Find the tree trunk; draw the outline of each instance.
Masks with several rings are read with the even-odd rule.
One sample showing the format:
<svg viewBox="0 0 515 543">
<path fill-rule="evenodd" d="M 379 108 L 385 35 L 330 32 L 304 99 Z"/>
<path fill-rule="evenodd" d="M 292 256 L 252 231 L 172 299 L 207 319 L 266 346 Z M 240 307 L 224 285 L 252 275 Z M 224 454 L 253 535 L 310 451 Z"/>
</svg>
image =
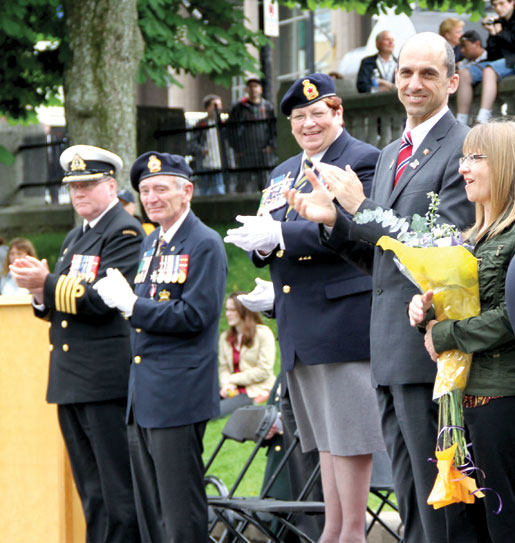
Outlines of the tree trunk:
<svg viewBox="0 0 515 543">
<path fill-rule="evenodd" d="M 128 186 L 130 168 L 136 157 L 136 86 L 138 69 L 143 55 L 144 45 L 138 24 L 137 0 L 64 0 L 63 5 L 65 14 L 64 18 L 70 51 L 63 75 L 65 102 L 65 111 L 69 136 L 72 144 L 89 144 L 105 148 L 120 155 L 124 163 L 123 171 L 118 176 L 119 188 Z"/>
</svg>

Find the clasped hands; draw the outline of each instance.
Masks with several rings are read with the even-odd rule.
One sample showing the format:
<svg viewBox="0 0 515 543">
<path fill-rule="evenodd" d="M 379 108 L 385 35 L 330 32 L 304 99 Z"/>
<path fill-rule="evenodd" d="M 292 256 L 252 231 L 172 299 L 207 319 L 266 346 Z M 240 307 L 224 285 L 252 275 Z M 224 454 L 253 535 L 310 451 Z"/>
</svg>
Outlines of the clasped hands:
<svg viewBox="0 0 515 543">
<path fill-rule="evenodd" d="M 108 268 L 106 271 L 106 276 L 101 279 L 92 286 L 94 288 L 107 306 L 112 308 L 116 308 L 123 312 L 126 317 L 132 316 L 133 309 L 137 298 L 127 280 L 117 268 Z"/>
<path fill-rule="evenodd" d="M 427 312 L 432 305 L 433 295 L 433 290 L 429 290 L 422 295 L 418 294 L 414 295 L 409 305 L 408 312 L 411 326 L 415 327 L 420 324 L 425 320 Z M 435 320 L 430 320 L 426 325 L 426 332 L 424 338 L 424 344 L 426 349 L 432 360 L 436 362 L 438 358 L 438 354 L 435 350 L 432 337 L 432 328 L 439 321 Z"/>
<path fill-rule="evenodd" d="M 46 279 L 49 273 L 49 267 L 46 259 L 40 260 L 34 257 L 28 255 L 17 259 L 9 267 L 12 276 L 18 287 L 25 288 L 30 291 L 34 298 L 35 302 L 39 304 L 43 303 L 43 290 Z"/>
</svg>

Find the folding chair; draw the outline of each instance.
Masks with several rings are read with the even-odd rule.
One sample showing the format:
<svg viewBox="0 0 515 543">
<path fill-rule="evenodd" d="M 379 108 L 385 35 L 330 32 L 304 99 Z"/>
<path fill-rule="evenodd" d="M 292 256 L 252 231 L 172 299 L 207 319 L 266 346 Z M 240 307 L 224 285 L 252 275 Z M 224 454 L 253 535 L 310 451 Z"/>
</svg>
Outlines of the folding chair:
<svg viewBox="0 0 515 543">
<path fill-rule="evenodd" d="M 222 431 L 222 436 L 205 466 L 205 486 L 213 485 L 218 493 L 218 496 L 208 496 L 208 503 L 211 499 L 221 497 L 232 498 L 234 494 L 261 448 L 269 431 L 277 418 L 277 408 L 273 405 L 255 406 L 251 405 L 239 408 L 231 414 Z M 250 455 L 229 490 L 221 479 L 215 475 L 208 474 L 213 463 L 228 439 L 239 442 L 254 441 L 255 445 Z M 210 522 L 209 531 L 212 531 L 217 520 L 215 516 Z M 210 513 L 212 509 L 210 505 Z"/>
<path fill-rule="evenodd" d="M 227 511 L 235 513 L 247 523 L 253 524 L 267 536 L 271 542 L 278 543 L 282 541 L 281 537 L 286 529 L 290 530 L 306 543 L 316 543 L 290 521 L 295 513 L 324 514 L 324 502 L 304 501 L 319 474 L 319 466 L 313 472 L 297 500 L 292 501 L 252 498 L 221 498 L 212 501 L 215 513 L 226 526 L 233 536 L 233 542 L 240 542 L 249 543 L 242 531 L 246 524 L 242 523 L 238 526 L 231 525 L 231 518 Z M 385 453 L 376 453 L 374 457 L 374 464 L 370 492 L 382 501 L 376 509 L 367 508 L 372 519 L 366 528 L 367 535 L 370 533 L 375 523 L 379 524 L 397 541 L 401 541 L 401 537 L 386 523 L 381 519 L 380 514 L 387 504 L 394 510 L 398 511 L 396 504 L 389 499 L 393 492 L 391 468 L 389 459 Z M 275 534 L 271 533 L 262 519 L 263 514 L 272 515 L 282 525 L 280 530 Z"/>
</svg>

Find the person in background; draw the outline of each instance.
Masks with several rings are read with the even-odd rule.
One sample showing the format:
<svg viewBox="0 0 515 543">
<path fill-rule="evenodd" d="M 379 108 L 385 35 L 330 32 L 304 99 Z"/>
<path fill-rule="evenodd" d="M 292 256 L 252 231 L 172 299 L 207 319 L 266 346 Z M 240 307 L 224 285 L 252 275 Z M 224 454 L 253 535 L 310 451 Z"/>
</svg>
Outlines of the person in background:
<svg viewBox="0 0 515 543">
<path fill-rule="evenodd" d="M 469 377 L 464 394 L 464 421 L 469 433 L 474 461 L 479 469 L 474 472 L 480 487 L 488 487 L 484 497 L 488 530 L 492 543 L 506 543 L 513 540 L 515 529 L 515 427 L 512 420 L 515 409 L 515 336 L 506 310 L 505 287 L 508 267 L 515 254 L 515 122 L 492 122 L 472 128 L 465 139 L 459 171 L 465 178 L 467 198 L 476 205 L 476 222 L 464 235 L 464 239 L 474 245 L 474 254 L 480 263 L 478 270 L 479 290 L 481 312 L 478 316 L 460 320 L 436 321 L 432 305 L 433 291 L 415 295 L 409 307 L 410 324 L 425 329 L 425 347 L 435 363 L 440 353 L 454 349 L 473 354 Z"/>
<path fill-rule="evenodd" d="M 247 171 L 241 173 L 248 178 L 255 184 L 246 188 L 253 191 L 262 189 L 266 180 L 258 170 L 276 165 L 277 136 L 275 122 L 275 114 L 273 104 L 263 97 L 263 85 L 259 78 L 252 76 L 246 80 L 246 95 L 234 104 L 230 112 L 228 130 L 229 140 L 235 152 L 236 166 Z"/>
<path fill-rule="evenodd" d="M 118 192 L 117 196 L 123 207 L 129 214 L 133 216 L 140 221 L 142 227 L 144 231 L 147 235 L 151 233 L 156 227 L 151 223 L 147 223 L 142 220 L 140 216 L 136 214 L 137 208 L 136 200 L 133 194 L 129 189 L 123 189 Z"/>
<path fill-rule="evenodd" d="M 393 35 L 390 31 L 386 30 L 377 34 L 376 39 L 377 54 L 363 58 L 359 70 L 357 78 L 357 86 L 358 92 L 362 93 L 371 92 L 373 70 L 377 70 L 379 77 L 379 92 L 393 90 L 395 87 L 395 70 L 397 66 L 397 62 L 393 54 L 395 44 Z"/>
<path fill-rule="evenodd" d="M 108 267 L 117 266 L 132 280 L 137 270 L 139 249 L 144 236 L 139 222 L 125 211 L 117 197 L 116 176 L 123 166 L 121 158 L 110 151 L 89 145 L 74 145 L 64 150 L 60 157 L 60 164 L 65 173 L 62 183 L 69 188 L 73 208 L 84 221 L 69 232 L 64 241 L 53 274 L 49 271 L 47 261 L 27 256 L 16 260 L 10 269 L 17 284 L 31 290 L 36 317 L 50 321 L 50 364 L 47 401 L 58 405 L 57 413 L 86 520 L 88 543 L 140 543 L 132 483 L 125 420 L 130 360 L 129 323 L 120 313 L 105 304 L 94 288 L 97 280 L 105 277 Z"/>
<path fill-rule="evenodd" d="M 207 113 L 207 117 L 199 120 L 196 126 L 199 130 L 194 133 L 194 147 L 196 156 L 197 172 L 197 179 L 195 190 L 195 195 L 204 195 L 225 194 L 225 187 L 222 171 L 222 148 L 220 138 L 221 134 L 217 125 L 220 121 L 220 116 L 223 106 L 221 97 L 215 94 L 211 94 L 204 97 L 203 102 L 204 109 Z M 198 174 L 204 171 L 211 172 L 204 174 Z"/>
<path fill-rule="evenodd" d="M 459 62 L 463 57 L 460 46 L 460 40 L 463 33 L 465 22 L 462 20 L 455 17 L 451 17 L 443 20 L 439 27 L 439 34 L 452 46 L 455 56 L 455 62 Z"/>
<path fill-rule="evenodd" d="M 14 238 L 11 242 L 8 249 L 7 254 L 2 267 L 3 273 L 1 278 L 0 276 L 0 295 L 29 295 L 30 293 L 28 289 L 19 287 L 16 284 L 10 272 L 9 267 L 17 258 L 21 258 L 27 256 L 37 257 L 35 248 L 31 241 L 25 238 Z"/>
<path fill-rule="evenodd" d="M 463 58 L 458 65 L 458 73 L 460 76 L 460 84 L 462 75 L 461 70 L 479 62 L 483 61 L 487 59 L 487 52 L 482 45 L 481 36 L 474 30 L 465 31 L 460 40 L 460 45 Z"/>
<path fill-rule="evenodd" d="M 457 94 L 457 118 L 465 124 L 469 124 L 469 117 L 473 99 L 473 86 L 482 81 L 480 105 L 476 118 L 477 123 L 486 123 L 492 117 L 492 110 L 497 94 L 498 81 L 515 73 L 515 19 L 514 14 L 515 0 L 493 0 L 492 5 L 498 17 L 487 17 L 482 21 L 482 25 L 489 33 L 486 47 L 487 51 L 487 60 L 471 66 L 460 72 L 460 83 Z"/>
<path fill-rule="evenodd" d="M 255 403 L 262 403 L 267 400 L 275 381 L 273 370 L 275 359 L 275 339 L 272 330 L 263 324 L 259 313 L 250 311 L 239 301 L 238 296 L 247 294 L 243 292 L 232 292 L 226 300 L 226 317 L 230 328 L 221 334 L 219 341 L 219 376 L 221 404 L 220 408 L 222 417 L 229 414 L 239 407 Z"/>
</svg>

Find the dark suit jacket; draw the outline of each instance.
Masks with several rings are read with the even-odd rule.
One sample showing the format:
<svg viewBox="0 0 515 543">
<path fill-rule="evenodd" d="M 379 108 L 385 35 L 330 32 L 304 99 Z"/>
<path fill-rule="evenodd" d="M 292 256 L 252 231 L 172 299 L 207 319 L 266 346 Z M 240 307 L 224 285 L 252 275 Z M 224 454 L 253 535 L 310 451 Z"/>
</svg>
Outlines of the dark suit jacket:
<svg viewBox="0 0 515 543">
<path fill-rule="evenodd" d="M 437 367 L 430 359 L 423 345 L 423 336 L 410 325 L 405 311 L 412 297 L 418 290 L 398 269 L 393 260 L 393 253 L 374 248 L 376 242 L 383 235 L 391 235 L 388 229 L 375 222 L 361 225 L 352 222 L 340 211 L 337 222 L 326 244 L 373 273 L 373 295 L 371 329 L 371 357 L 373 378 L 378 385 L 433 383 Z M 441 202 L 439 209 L 440 221 L 456 225 L 462 230 L 474 223 L 474 207 L 467 199 L 462 176 L 458 172 L 458 159 L 462 153 L 462 143 L 469 128 L 456 121 L 450 110 L 431 130 L 413 156 L 412 163 L 418 160 L 418 167 L 412 168 L 409 163 L 392 192 L 400 139 L 390 144 L 382 151 L 376 170 L 370 199 L 366 199 L 359 211 L 380 207 L 393 210 L 397 216 L 409 217 L 416 213 L 422 216 L 427 212 L 429 201 L 426 195 L 430 190 L 439 194 Z M 349 240 L 362 240 L 357 243 Z"/>
<path fill-rule="evenodd" d="M 296 354 L 307 365 L 362 360 L 369 358 L 369 332 L 371 280 L 368 276 L 319 243 L 318 225 L 305 220 L 295 213 L 288 222 L 283 222 L 282 230 L 286 251 L 275 250 L 264 260 L 253 254 L 253 263 L 259 267 L 269 265 L 275 292 L 275 310 L 281 354 L 282 367 L 287 371 L 293 368 Z M 348 164 L 358 173 L 368 195 L 379 152 L 376 148 L 353 138 L 344 130 L 340 137 L 329 147 L 323 158 L 323 162 L 343 167 Z M 270 180 L 288 173 L 295 179 L 300 171 L 302 153 L 282 163 L 272 171 Z M 287 205 L 272 212 L 273 219 L 284 221 Z M 305 191 L 311 191 L 311 185 L 307 184 Z"/>
<path fill-rule="evenodd" d="M 225 249 L 219 235 L 205 225 L 190 211 L 182 225 L 164 250 L 163 255 L 189 255 L 188 272 L 184 283 L 156 283 L 156 294 L 151 298 L 152 272 L 159 264 L 160 258 L 154 257 L 144 282 L 135 285 L 135 292 L 138 296 L 131 319 L 131 341 L 134 358 L 130 370 L 128 417 L 132 411 L 138 424 L 146 428 L 159 428 L 180 426 L 206 420 L 219 414 L 218 357 L 218 328 L 225 292 L 227 265 Z M 141 256 L 155 248 L 159 234 L 159 227 L 145 240 L 141 250 Z"/>
<path fill-rule="evenodd" d="M 370 92 L 371 88 L 371 80 L 373 71 L 377 66 L 377 60 L 378 54 L 376 54 L 371 56 L 365 57 L 362 59 L 358 73 L 357 78 L 356 86 L 359 93 L 363 93 Z M 394 76 L 389 80 L 394 83 Z"/>
<path fill-rule="evenodd" d="M 69 275 L 73 257 L 77 255 L 98 256 L 100 260 L 96 280 L 103 278 L 108 267 L 117 267 L 131 281 L 136 272 L 139 249 L 144 236 L 140 223 L 126 212 L 119 202 L 99 222 L 94 228 L 82 235 L 82 225 L 72 230 L 65 239 L 54 272 L 48 276 L 44 288 L 44 312 L 36 310 L 36 316 L 49 319 L 51 323 L 50 334 L 51 347 L 50 366 L 47 400 L 52 403 L 62 404 L 99 401 L 126 397 L 130 361 L 129 326 L 117 309 L 108 308 L 92 287 L 93 283 L 80 280 Z"/>
</svg>

